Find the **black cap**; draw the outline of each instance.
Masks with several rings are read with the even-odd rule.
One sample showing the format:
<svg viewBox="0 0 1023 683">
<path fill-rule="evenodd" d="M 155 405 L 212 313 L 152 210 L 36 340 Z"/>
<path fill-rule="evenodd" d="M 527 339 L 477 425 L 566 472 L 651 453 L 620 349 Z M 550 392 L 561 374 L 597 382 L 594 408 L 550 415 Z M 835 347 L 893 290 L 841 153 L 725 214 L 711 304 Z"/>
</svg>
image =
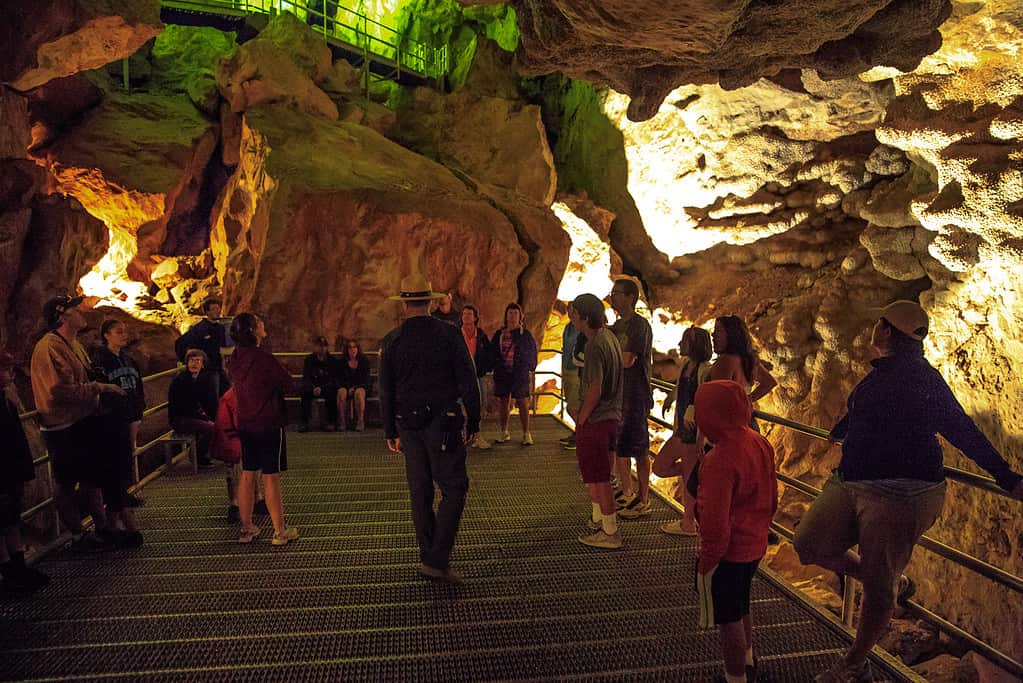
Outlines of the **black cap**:
<svg viewBox="0 0 1023 683">
<path fill-rule="evenodd" d="M 44 304 L 43 313 L 44 320 L 48 329 L 54 329 L 60 326 L 61 318 L 66 311 L 76 307 L 84 301 L 84 296 L 72 296 L 63 295 L 51 299 Z"/>
</svg>

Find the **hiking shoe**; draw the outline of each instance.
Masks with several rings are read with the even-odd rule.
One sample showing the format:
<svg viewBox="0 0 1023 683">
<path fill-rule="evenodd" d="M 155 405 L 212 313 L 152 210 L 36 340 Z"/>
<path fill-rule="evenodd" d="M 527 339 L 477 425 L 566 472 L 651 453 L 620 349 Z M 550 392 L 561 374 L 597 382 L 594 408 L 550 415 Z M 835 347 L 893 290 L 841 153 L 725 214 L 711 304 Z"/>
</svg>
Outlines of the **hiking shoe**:
<svg viewBox="0 0 1023 683">
<path fill-rule="evenodd" d="M 495 441 L 499 443 L 505 443 L 509 442 L 511 438 L 509 431 L 505 430 Z"/>
<path fill-rule="evenodd" d="M 573 435 L 568 435 L 570 436 L 563 437 L 559 439 L 559 443 L 563 445 L 568 443 L 574 440 Z"/>
<path fill-rule="evenodd" d="M 70 551 L 77 554 L 90 554 L 110 551 L 115 549 L 115 545 L 111 539 L 106 538 L 94 533 L 84 534 L 71 542 Z"/>
<path fill-rule="evenodd" d="M 570 451 L 576 451 L 576 442 L 574 438 L 568 440 L 564 440 L 560 442 L 562 449 Z"/>
<path fill-rule="evenodd" d="M 239 509 L 237 505 L 229 505 L 227 509 L 226 517 L 228 522 L 232 523 L 236 523 L 240 522 L 240 513 Z"/>
<path fill-rule="evenodd" d="M 601 529 L 591 534 L 579 536 L 578 541 L 583 544 L 592 547 L 607 549 L 617 549 L 623 547 L 623 542 L 619 533 L 611 534 L 607 534 Z"/>
<path fill-rule="evenodd" d="M 533 437 L 530 432 L 524 432 L 522 439 L 522 445 L 527 446 L 534 445 L 534 441 Z"/>
<path fill-rule="evenodd" d="M 421 563 L 418 570 L 421 575 L 430 579 L 438 580 L 457 585 L 463 582 L 461 575 L 449 566 L 444 569 L 440 569 Z"/>
<path fill-rule="evenodd" d="M 264 516 L 269 514 L 265 499 L 260 499 L 255 502 L 253 508 L 253 514 L 258 515 Z"/>
<path fill-rule="evenodd" d="M 271 542 L 275 546 L 282 546 L 299 538 L 298 528 L 286 526 L 281 532 L 275 532 Z"/>
<path fill-rule="evenodd" d="M 637 496 L 636 502 L 634 504 L 627 506 L 619 512 L 619 516 L 624 519 L 636 519 L 648 515 L 652 512 L 652 506 L 650 502 L 640 502 Z"/>
<path fill-rule="evenodd" d="M 491 443 L 484 438 L 479 436 L 474 444 L 474 447 L 481 450 L 487 450 L 491 448 Z"/>
<path fill-rule="evenodd" d="M 629 496 L 623 496 L 620 498 L 616 497 L 616 505 L 619 512 L 636 506 L 640 502 L 639 495 L 633 494 Z"/>
<path fill-rule="evenodd" d="M 896 603 L 901 606 L 905 606 L 908 601 L 912 598 L 916 591 L 916 585 L 908 576 L 900 575 L 897 585 Z"/>
<path fill-rule="evenodd" d="M 873 679 L 869 659 L 858 665 L 851 665 L 842 660 L 836 666 L 829 670 L 818 675 L 814 679 L 815 683 L 871 683 Z"/>
<path fill-rule="evenodd" d="M 680 520 L 664 523 L 659 526 L 659 530 L 664 533 L 671 535 L 689 537 L 694 537 L 698 536 L 698 531 L 689 529 L 683 526 L 683 520 L 679 519 Z"/>
<path fill-rule="evenodd" d="M 119 531 L 115 533 L 114 540 L 116 547 L 124 549 L 134 549 L 141 548 L 144 543 L 144 538 L 142 533 L 138 531 Z"/>
<path fill-rule="evenodd" d="M 241 528 L 238 540 L 239 543 L 247 544 L 252 542 L 261 534 L 261 528 L 253 526 L 248 528 Z"/>
</svg>

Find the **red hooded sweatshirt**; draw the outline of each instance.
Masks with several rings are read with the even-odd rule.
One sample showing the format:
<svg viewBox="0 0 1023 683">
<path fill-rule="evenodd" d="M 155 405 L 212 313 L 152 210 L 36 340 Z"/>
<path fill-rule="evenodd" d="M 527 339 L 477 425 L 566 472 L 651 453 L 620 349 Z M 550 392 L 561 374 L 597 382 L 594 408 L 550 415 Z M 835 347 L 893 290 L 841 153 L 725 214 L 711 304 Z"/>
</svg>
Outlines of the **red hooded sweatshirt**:
<svg viewBox="0 0 1023 683">
<path fill-rule="evenodd" d="M 760 560 L 766 552 L 768 531 L 776 510 L 778 494 L 773 449 L 763 437 L 750 428 L 751 406 L 748 396 L 738 383 L 726 380 L 701 383 L 695 395 L 695 422 L 715 447 L 704 456 L 700 466 L 697 505 L 699 513 L 700 546 L 698 571 L 701 575 L 710 572 L 721 560 L 738 563 Z"/>
<path fill-rule="evenodd" d="M 241 443 L 238 435 L 236 414 L 237 410 L 237 401 L 235 395 L 234 388 L 229 388 L 220 399 L 216 416 L 214 421 L 216 428 L 210 452 L 212 457 L 220 460 L 229 464 L 235 464 L 241 461 Z"/>
<path fill-rule="evenodd" d="M 235 393 L 237 405 L 236 420 L 238 429 L 244 431 L 268 431 L 285 426 L 286 422 L 284 411 L 284 394 L 291 389 L 293 382 L 290 374 L 268 350 L 260 347 L 236 347 L 227 364 L 228 375 Z"/>
</svg>

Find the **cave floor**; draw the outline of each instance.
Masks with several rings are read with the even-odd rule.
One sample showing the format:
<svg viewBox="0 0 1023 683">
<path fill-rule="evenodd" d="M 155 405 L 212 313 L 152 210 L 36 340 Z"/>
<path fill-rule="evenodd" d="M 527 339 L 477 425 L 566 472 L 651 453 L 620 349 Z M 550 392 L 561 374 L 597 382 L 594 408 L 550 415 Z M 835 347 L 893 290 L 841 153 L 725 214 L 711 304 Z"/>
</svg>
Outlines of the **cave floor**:
<svg viewBox="0 0 1023 683">
<path fill-rule="evenodd" d="M 301 530 L 301 539 L 281 549 L 270 545 L 270 518 L 262 518 L 263 535 L 249 546 L 237 544 L 237 526 L 226 521 L 223 469 L 195 475 L 184 464 L 144 489 L 147 504 L 138 513 L 147 540 L 143 549 L 83 557 L 60 552 L 38 565 L 53 577 L 50 586 L 33 597 L 0 603 L 0 679 L 291 680 L 414 681 L 581 679 L 710 681 L 721 669 L 717 632 L 696 630 L 697 597 L 693 582 L 696 540 L 666 536 L 657 527 L 677 514 L 655 499 L 655 512 L 642 520 L 620 522 L 626 547 L 617 551 L 594 551 L 577 543 L 589 511 L 573 455 L 556 444 L 566 430 L 549 418 L 539 418 L 534 428 L 537 446 L 523 448 L 516 441 L 470 452 L 470 493 L 453 561 L 466 580 L 459 588 L 427 582 L 415 572 L 418 561 L 401 460 L 387 452 L 381 432 L 289 434 L 289 470 L 282 478 L 288 521 Z M 757 645 L 765 681 L 806 681 L 838 659 L 844 640 L 760 576 L 753 589 Z"/>
</svg>

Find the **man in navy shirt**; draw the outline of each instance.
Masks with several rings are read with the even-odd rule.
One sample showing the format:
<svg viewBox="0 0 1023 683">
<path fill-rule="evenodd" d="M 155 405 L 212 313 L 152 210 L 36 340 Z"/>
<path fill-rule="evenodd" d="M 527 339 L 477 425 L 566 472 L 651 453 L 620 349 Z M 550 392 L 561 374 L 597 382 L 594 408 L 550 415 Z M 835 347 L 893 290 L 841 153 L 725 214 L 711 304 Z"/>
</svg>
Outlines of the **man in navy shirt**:
<svg viewBox="0 0 1023 683">
<path fill-rule="evenodd" d="M 902 574 L 918 541 L 937 519 L 944 505 L 945 489 L 942 449 L 935 435 L 940 434 L 993 476 L 998 484 L 1014 498 L 1023 500 L 1023 476 L 1014 472 L 962 408 L 940 374 L 924 359 L 922 341 L 928 330 L 928 316 L 916 302 L 898 300 L 883 309 L 873 329 L 871 343 L 880 356 L 872 362 L 874 369 L 855 387 L 848 400 L 848 412 L 831 431 L 832 441 L 842 440 L 842 458 L 835 473 L 802 518 L 793 542 L 803 564 L 816 564 L 863 582 L 860 624 L 853 645 L 837 667 L 818 676 L 816 681 L 835 682 L 872 681 L 867 654 L 883 635 L 892 615 L 898 581 L 900 599 L 908 599 L 913 584 Z M 858 543 L 860 552 L 858 557 L 848 551 Z"/>
</svg>

